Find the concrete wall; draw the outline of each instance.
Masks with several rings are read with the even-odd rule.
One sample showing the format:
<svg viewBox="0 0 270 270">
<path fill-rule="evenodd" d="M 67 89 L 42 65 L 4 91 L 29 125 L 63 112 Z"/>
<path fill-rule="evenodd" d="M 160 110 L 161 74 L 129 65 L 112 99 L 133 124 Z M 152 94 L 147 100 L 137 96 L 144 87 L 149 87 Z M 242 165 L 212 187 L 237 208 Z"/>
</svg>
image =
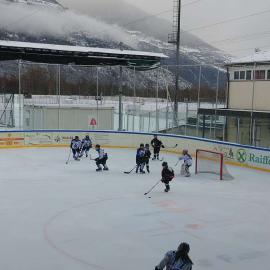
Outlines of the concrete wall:
<svg viewBox="0 0 270 270">
<path fill-rule="evenodd" d="M 141 143 L 149 143 L 153 137 L 153 134 L 143 133 L 118 132 L 110 131 L 91 131 L 87 130 L 69 131 L 56 131 L 49 130 L 45 131 L 20 131 L 14 132 L 0 131 L 0 148 L 40 147 L 68 147 L 71 139 L 76 135 L 82 137 L 89 133 L 94 143 L 100 143 L 103 147 L 132 148 L 136 148 Z M 184 148 L 188 149 L 194 155 L 197 149 L 204 149 L 223 153 L 226 161 L 229 164 L 251 168 L 270 172 L 270 149 L 257 148 L 238 144 L 226 143 L 197 138 L 172 135 L 168 135 L 160 134 L 159 136 L 166 147 L 178 146 L 174 149 L 166 149 L 173 153 L 179 154 Z"/>
</svg>

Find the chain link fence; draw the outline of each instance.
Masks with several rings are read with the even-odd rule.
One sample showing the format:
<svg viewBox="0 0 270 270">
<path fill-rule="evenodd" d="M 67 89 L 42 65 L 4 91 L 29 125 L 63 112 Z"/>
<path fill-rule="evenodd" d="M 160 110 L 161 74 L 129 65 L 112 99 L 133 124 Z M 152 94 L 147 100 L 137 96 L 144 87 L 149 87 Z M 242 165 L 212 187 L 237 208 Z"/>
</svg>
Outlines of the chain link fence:
<svg viewBox="0 0 270 270">
<path fill-rule="evenodd" d="M 228 74 L 224 68 L 210 65 L 184 65 L 179 67 L 180 77 L 180 87 L 178 99 L 178 111 L 176 121 L 174 107 L 175 78 L 174 74 L 175 66 L 162 66 L 154 70 L 140 71 L 134 68 L 120 67 L 73 66 L 47 65 L 20 62 L 17 67 L 18 73 L 10 77 L 13 81 L 8 82 L 0 78 L 1 93 L 0 98 L 0 128 L 6 130 L 19 129 L 97 129 L 120 130 L 143 132 L 159 132 L 193 136 L 259 146 L 270 147 L 268 136 L 270 123 L 269 116 L 253 118 L 252 113 L 257 110 L 258 97 L 261 93 L 260 84 L 256 80 L 256 76 L 262 76 L 262 72 L 253 69 L 254 79 L 247 77 L 243 80 L 242 67 L 232 71 Z M 227 82 L 229 75 L 231 87 L 238 89 L 244 86 L 239 83 L 249 83 L 248 88 L 252 93 L 250 116 L 220 114 L 221 109 L 237 109 L 229 106 L 234 103 L 228 95 Z M 251 76 L 248 71 L 245 76 Z"/>
</svg>

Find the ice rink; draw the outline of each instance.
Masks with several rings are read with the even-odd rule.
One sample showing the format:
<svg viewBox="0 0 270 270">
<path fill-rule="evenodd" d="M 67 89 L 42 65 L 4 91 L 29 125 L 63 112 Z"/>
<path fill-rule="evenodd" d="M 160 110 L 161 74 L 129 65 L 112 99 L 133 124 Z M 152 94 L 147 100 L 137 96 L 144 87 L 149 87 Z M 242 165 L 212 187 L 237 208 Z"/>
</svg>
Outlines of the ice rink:
<svg viewBox="0 0 270 270">
<path fill-rule="evenodd" d="M 108 149 L 109 158 L 108 162 L 109 172 L 96 172 L 95 163 L 85 158 L 79 162 L 75 161 L 65 164 L 70 149 L 62 148 L 0 150 L 0 215 L 1 219 L 0 226 L 1 240 L 0 249 L 0 268 L 6 270 L 79 270 L 86 269 L 123 270 L 154 269 L 167 250 L 176 248 L 181 241 L 189 242 L 191 247 L 190 256 L 194 262 L 194 269 L 237 270 L 269 269 L 270 245 L 270 217 L 269 212 L 270 196 L 270 174 L 242 168 L 228 167 L 235 179 L 230 181 L 219 181 L 216 175 L 192 175 L 190 179 L 179 176 L 180 169 L 173 168 L 177 159 L 176 155 L 161 154 L 177 174 L 171 185 L 171 192 L 165 194 L 163 184 L 158 185 L 148 197 L 143 194 L 160 179 L 161 161 L 150 162 L 151 175 L 124 174 L 123 170 L 130 170 L 135 164 L 135 150 Z"/>
</svg>

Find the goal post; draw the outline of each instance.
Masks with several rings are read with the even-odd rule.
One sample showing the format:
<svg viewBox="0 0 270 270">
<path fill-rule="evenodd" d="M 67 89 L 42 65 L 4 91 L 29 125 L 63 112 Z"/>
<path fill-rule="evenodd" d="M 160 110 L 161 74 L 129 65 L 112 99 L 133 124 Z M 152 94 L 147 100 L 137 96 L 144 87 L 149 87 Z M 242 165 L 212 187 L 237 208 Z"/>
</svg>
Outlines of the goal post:
<svg viewBox="0 0 270 270">
<path fill-rule="evenodd" d="M 220 180 L 231 179 L 233 179 L 226 166 L 224 160 L 224 156 L 222 153 L 201 149 L 197 149 L 196 152 L 196 163 L 195 172 L 196 174 L 203 173 L 208 173 L 215 174 L 219 176 Z"/>
</svg>

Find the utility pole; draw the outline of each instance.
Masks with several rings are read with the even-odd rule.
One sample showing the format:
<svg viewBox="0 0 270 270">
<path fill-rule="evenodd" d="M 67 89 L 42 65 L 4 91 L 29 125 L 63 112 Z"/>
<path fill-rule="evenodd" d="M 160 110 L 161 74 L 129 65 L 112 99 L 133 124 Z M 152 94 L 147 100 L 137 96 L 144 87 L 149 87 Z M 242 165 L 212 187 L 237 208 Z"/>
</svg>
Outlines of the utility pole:
<svg viewBox="0 0 270 270">
<path fill-rule="evenodd" d="M 170 34 L 169 33 L 168 42 L 176 45 L 176 58 L 175 79 L 175 84 L 174 103 L 174 123 L 177 128 L 178 126 L 178 109 L 179 89 L 179 76 L 180 54 L 181 28 L 181 13 L 182 1 L 180 0 L 174 0 L 173 15 L 173 30 L 172 34 Z"/>
<path fill-rule="evenodd" d="M 120 66 L 120 75 L 119 92 L 119 126 L 118 130 L 121 131 L 123 130 L 123 123 L 122 106 L 122 102 L 123 86 L 123 68 L 124 67 Z"/>
</svg>

